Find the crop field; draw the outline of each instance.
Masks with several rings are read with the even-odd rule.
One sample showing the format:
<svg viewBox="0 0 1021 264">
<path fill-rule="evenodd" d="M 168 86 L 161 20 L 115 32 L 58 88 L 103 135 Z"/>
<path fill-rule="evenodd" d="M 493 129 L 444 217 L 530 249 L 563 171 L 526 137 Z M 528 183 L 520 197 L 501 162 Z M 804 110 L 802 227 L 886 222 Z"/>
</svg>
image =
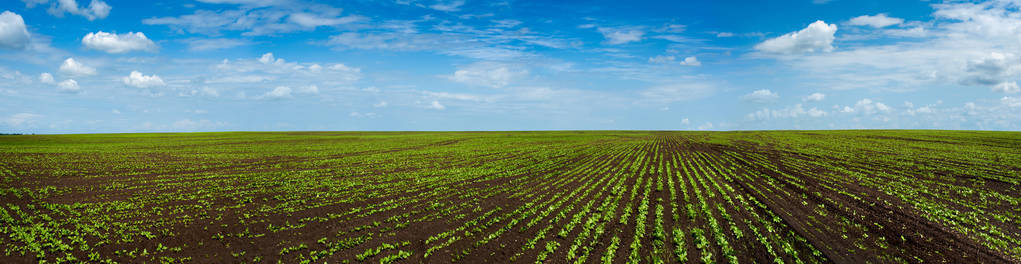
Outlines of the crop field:
<svg viewBox="0 0 1021 264">
<path fill-rule="evenodd" d="M 686 132 L 570 131 L 552 132 L 319 132 L 43 135 L 0 136 L 0 263 L 179 263 L 703 263 L 1020 263 L 1021 251 L 1021 133 L 958 131 L 868 131 Z"/>
</svg>

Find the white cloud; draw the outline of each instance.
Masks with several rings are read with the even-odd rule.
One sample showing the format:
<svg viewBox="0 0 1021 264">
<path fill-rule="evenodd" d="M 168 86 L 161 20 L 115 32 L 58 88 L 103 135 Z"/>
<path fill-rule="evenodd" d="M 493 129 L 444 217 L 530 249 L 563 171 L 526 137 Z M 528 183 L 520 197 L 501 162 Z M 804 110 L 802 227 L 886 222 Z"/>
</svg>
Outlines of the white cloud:
<svg viewBox="0 0 1021 264">
<path fill-rule="evenodd" d="M 54 0 L 50 1 L 46 0 L 37 0 L 27 6 L 30 8 L 37 4 L 43 4 L 53 2 L 47 12 L 54 16 L 61 17 L 66 13 L 82 16 L 91 21 L 97 19 L 102 19 L 108 16 L 112 8 L 108 4 L 101 0 L 92 0 L 87 7 L 80 7 L 76 0 Z"/>
<path fill-rule="evenodd" d="M 494 27 L 505 28 L 513 28 L 521 24 L 522 24 L 522 22 L 518 20 L 508 19 L 505 19 L 501 20 L 492 20 L 491 22 L 495 23 Z"/>
<path fill-rule="evenodd" d="M 809 102 L 815 102 L 824 100 L 826 96 L 822 93 L 814 93 L 812 94 L 811 94 L 802 98 L 802 101 Z"/>
<path fill-rule="evenodd" d="M 697 127 L 697 130 L 710 130 L 714 127 L 712 122 L 706 122 L 706 123 Z"/>
<path fill-rule="evenodd" d="M 155 75 L 151 75 L 147 76 L 137 71 L 133 71 L 127 76 L 122 78 L 122 82 L 126 85 L 138 88 L 144 88 L 159 87 L 166 86 L 166 84 L 159 76 Z"/>
<path fill-rule="evenodd" d="M 373 103 L 373 107 L 379 108 L 384 107 L 385 107 L 389 104 L 385 101 L 379 101 L 378 103 L 374 104 Z"/>
<path fill-rule="evenodd" d="M 441 110 L 445 110 L 443 109 L 447 108 L 438 101 L 434 100 L 435 101 L 432 101 L 430 105 L 426 106 L 426 108 L 430 109 Z"/>
<path fill-rule="evenodd" d="M 214 67 L 221 72 L 221 76 L 215 79 L 221 82 L 259 82 L 277 79 L 282 77 L 303 78 L 314 78 L 319 84 L 323 81 L 336 82 L 351 82 L 359 80 L 361 76 L 361 69 L 341 64 L 334 64 L 325 68 L 316 63 L 305 63 L 291 62 L 275 57 L 273 53 L 266 53 L 256 59 L 244 59 L 233 61 L 226 59 Z"/>
<path fill-rule="evenodd" d="M 690 124 L 690 120 L 688 118 L 684 118 L 681 120 L 681 124 L 686 126 Z"/>
<path fill-rule="evenodd" d="M 279 86 L 257 98 L 262 99 L 279 99 L 290 98 L 293 96 L 291 95 L 292 89 L 289 87 L 283 86 Z"/>
<path fill-rule="evenodd" d="M 866 98 L 858 101 L 853 107 L 847 106 L 842 108 L 841 112 L 848 113 L 860 112 L 866 115 L 871 115 L 882 112 L 887 112 L 891 110 L 891 108 L 884 104 L 880 102 L 876 102 Z"/>
<path fill-rule="evenodd" d="M 783 119 L 792 118 L 809 117 L 816 118 L 826 116 L 827 112 L 818 109 L 814 107 L 806 110 L 801 104 L 796 104 L 796 105 L 788 107 L 782 109 L 772 110 L 768 108 L 764 108 L 758 111 L 748 114 L 747 118 L 751 120 L 762 120 Z"/>
<path fill-rule="evenodd" d="M 218 84 L 241 83 L 256 83 L 274 80 L 278 79 L 270 76 L 254 75 L 228 75 L 226 76 L 222 76 L 215 78 L 207 80 L 203 83 L 210 84 Z"/>
<path fill-rule="evenodd" d="M 299 88 L 297 92 L 303 94 L 319 94 L 319 89 L 317 85 L 307 85 L 309 86 L 304 86 Z"/>
<path fill-rule="evenodd" d="M 273 53 L 264 53 L 258 60 L 260 63 L 267 64 L 275 63 L 282 64 L 285 62 L 283 59 L 275 59 Z"/>
<path fill-rule="evenodd" d="M 1010 97 L 1004 96 L 1006 97 L 1001 98 L 1001 103 L 1006 106 L 1011 107 L 1021 107 L 1021 97 Z"/>
<path fill-rule="evenodd" d="M 201 90 L 201 94 L 206 96 L 213 97 L 218 97 L 219 95 L 219 91 L 213 88 L 209 87 L 203 87 Z M 195 91 L 197 93 L 200 91 L 192 90 Z"/>
<path fill-rule="evenodd" d="M 637 42 L 642 40 L 645 33 L 642 30 L 633 28 L 598 28 L 598 30 L 606 39 L 608 44 L 615 45 L 623 44 L 631 42 Z"/>
<path fill-rule="evenodd" d="M 152 25 L 166 25 L 175 30 L 210 35 L 220 35 L 222 31 L 242 31 L 243 36 L 261 36 L 300 31 L 309 31 L 321 26 L 334 26 L 358 22 L 367 18 L 357 15 L 340 16 L 342 9 L 333 7 L 329 5 L 304 1 L 279 0 L 281 1 L 246 1 L 242 3 L 230 2 L 243 5 L 236 9 L 196 10 L 192 13 L 178 16 L 164 17 L 154 17 L 141 20 L 143 24 Z"/>
<path fill-rule="evenodd" d="M 494 98 L 487 97 L 471 94 L 458 93 L 438 92 L 424 91 L 423 93 L 428 96 L 440 99 L 451 99 L 465 101 L 492 101 Z"/>
<path fill-rule="evenodd" d="M 913 108 L 913 104 L 909 103 L 911 102 L 906 102 L 907 110 L 906 108 L 906 113 L 910 116 L 915 116 L 921 114 L 931 114 L 936 112 L 936 109 L 931 106 L 924 106 L 916 108 Z"/>
<path fill-rule="evenodd" d="M 374 28 L 361 31 L 344 32 L 330 37 L 326 44 L 344 49 L 356 49 L 406 51 L 428 51 L 446 55 L 467 57 L 484 61 L 507 61 L 529 57 L 535 58 L 527 47 L 532 46 L 559 49 L 580 46 L 581 42 L 539 33 L 526 28 L 514 29 L 493 27 L 479 28 L 459 23 L 440 23 L 427 28 L 419 24 L 434 20 L 431 18 L 424 18 L 420 20 L 394 20 L 386 21 Z"/>
<path fill-rule="evenodd" d="M 897 37 L 916 38 L 926 37 L 928 35 L 928 31 L 924 27 L 920 26 L 913 27 L 904 29 L 887 29 L 882 32 L 888 35 Z"/>
<path fill-rule="evenodd" d="M 343 64 L 334 64 L 328 67 L 327 69 L 335 71 L 348 72 L 361 72 L 360 68 L 356 68 L 347 66 Z"/>
<path fill-rule="evenodd" d="M 13 127 L 18 127 L 24 125 L 30 124 L 35 120 L 44 116 L 36 114 L 28 113 L 18 113 L 12 115 L 2 121 L 7 125 Z"/>
<path fill-rule="evenodd" d="M 851 19 L 847 24 L 858 26 L 870 26 L 876 28 L 881 28 L 890 26 L 894 25 L 898 25 L 904 22 L 904 20 L 900 18 L 888 17 L 884 12 L 879 14 L 870 16 L 871 15 L 864 15 L 857 17 Z"/>
<path fill-rule="evenodd" d="M 75 76 L 87 76 L 96 74 L 96 69 L 91 67 L 86 66 L 80 63 L 72 58 L 67 58 L 62 64 L 59 68 L 60 72 L 70 75 Z"/>
<path fill-rule="evenodd" d="M 681 33 L 687 30 L 687 25 L 679 24 L 667 24 L 655 30 L 655 31 L 660 32 Z"/>
<path fill-rule="evenodd" d="M 735 34 L 730 32 L 720 32 L 716 34 L 717 37 L 722 38 L 731 37 L 735 36 Z"/>
<path fill-rule="evenodd" d="M 158 46 L 141 32 L 131 32 L 123 34 L 115 34 L 99 31 L 100 32 L 90 33 L 83 37 L 81 41 L 86 48 L 103 51 L 108 53 L 115 54 L 124 53 L 132 51 L 155 51 Z"/>
<path fill-rule="evenodd" d="M 1015 93 L 1020 90 L 1016 82 L 1011 80 L 1021 75 L 1021 59 L 1012 54 L 1006 53 L 992 52 L 989 55 L 979 59 L 972 60 L 967 63 L 966 72 L 969 75 L 960 81 L 962 85 L 978 85 L 991 86 L 993 91 L 1008 93 Z"/>
<path fill-rule="evenodd" d="M 241 39 L 219 38 L 215 38 L 211 39 L 189 39 L 183 41 L 187 44 L 190 51 L 207 51 L 212 50 L 227 49 L 242 46 L 250 45 L 253 43 L 247 40 Z"/>
<path fill-rule="evenodd" d="M 313 28 L 321 26 L 333 26 L 342 24 L 346 24 L 359 21 L 365 19 L 364 17 L 355 15 L 342 17 L 327 17 L 309 13 L 302 12 L 300 13 L 293 13 L 288 16 L 288 21 L 303 27 L 309 28 Z"/>
<path fill-rule="evenodd" d="M 24 49 L 29 45 L 30 39 L 30 35 L 26 28 L 23 18 L 17 14 L 9 11 L 0 12 L 0 48 L 17 50 Z"/>
<path fill-rule="evenodd" d="M 759 89 L 761 90 L 756 90 L 751 93 L 742 96 L 742 99 L 748 101 L 759 103 L 766 103 L 771 102 L 779 98 L 778 94 L 773 92 L 768 89 Z"/>
<path fill-rule="evenodd" d="M 55 84 L 55 81 L 53 75 L 49 73 L 41 73 L 39 77 L 39 81 L 44 84 Z"/>
<path fill-rule="evenodd" d="M 933 5 L 936 24 L 915 24 L 904 22 L 903 26 L 916 28 L 926 25 L 930 26 L 918 29 L 916 34 L 923 35 L 921 39 L 900 40 L 894 39 L 881 43 L 852 43 L 841 49 L 828 53 L 812 53 L 779 58 L 796 69 L 794 73 L 804 77 L 806 83 L 828 86 L 834 89 L 868 89 L 878 91 L 908 91 L 926 89 L 953 89 L 948 85 L 955 84 L 967 87 L 980 87 L 997 92 L 1009 92 L 1014 88 L 1011 83 L 1021 79 L 1021 45 L 1021 14 L 1013 3 L 1002 1 L 980 2 L 982 3 L 956 2 Z"/>
<path fill-rule="evenodd" d="M 465 0 L 441 0 L 429 6 L 429 8 L 440 11 L 453 12 L 460 11 L 460 7 L 465 4 Z"/>
<path fill-rule="evenodd" d="M 771 39 L 765 41 L 756 45 L 754 49 L 767 53 L 790 54 L 821 51 L 828 52 L 833 50 L 832 42 L 835 38 L 834 35 L 838 27 L 834 24 L 827 24 L 820 20 L 799 31 L 790 33 Z"/>
<path fill-rule="evenodd" d="M 694 56 L 688 56 L 690 57 L 686 57 L 682 62 L 681 60 L 680 65 L 689 66 L 701 66 L 701 62 Z"/>
<path fill-rule="evenodd" d="M 501 63 L 485 62 L 479 62 L 458 69 L 451 75 L 445 77 L 453 81 L 470 85 L 478 86 L 482 86 L 494 88 L 500 88 L 509 85 L 514 81 L 527 75 L 529 71 L 522 69 L 517 69 L 513 66 Z"/>
<path fill-rule="evenodd" d="M 658 55 L 654 57 L 650 57 L 647 62 L 654 63 L 667 63 L 672 62 L 676 59 L 675 58 L 674 56 Z"/>
<path fill-rule="evenodd" d="M 80 88 L 76 80 L 71 79 L 67 79 L 57 84 L 58 87 L 58 91 L 70 93 L 76 93 L 80 91 Z"/>
<path fill-rule="evenodd" d="M 275 5 L 287 3 L 289 1 L 283 0 L 196 0 L 199 2 L 214 4 L 236 4 L 248 6 L 253 7 L 262 7 Z"/>
<path fill-rule="evenodd" d="M 375 118 L 379 116 L 379 115 L 373 112 L 364 113 L 356 112 L 351 112 L 349 115 L 349 116 L 357 118 Z"/>
<path fill-rule="evenodd" d="M 994 87 L 993 85 L 993 91 L 1005 93 L 1016 93 L 1020 91 L 1021 91 L 1016 81 L 1006 81 L 1008 82 L 1003 82 L 995 85 Z"/>
</svg>

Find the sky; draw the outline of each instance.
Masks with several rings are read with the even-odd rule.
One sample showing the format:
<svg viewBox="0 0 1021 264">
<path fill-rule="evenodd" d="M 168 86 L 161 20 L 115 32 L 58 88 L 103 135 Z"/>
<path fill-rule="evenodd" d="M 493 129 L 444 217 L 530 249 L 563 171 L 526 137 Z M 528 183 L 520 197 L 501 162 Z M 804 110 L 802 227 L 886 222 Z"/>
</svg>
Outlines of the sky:
<svg viewBox="0 0 1021 264">
<path fill-rule="evenodd" d="M 111 0 L 9 0 L 0 2 L 0 133 L 87 133 L 134 132 L 352 130 L 696 130 L 819 129 L 941 129 L 1021 130 L 1021 1 L 970 2 L 837 0 L 763 1 L 569 1 L 391 0 L 368 1 L 256 0 L 119 1 Z"/>
</svg>

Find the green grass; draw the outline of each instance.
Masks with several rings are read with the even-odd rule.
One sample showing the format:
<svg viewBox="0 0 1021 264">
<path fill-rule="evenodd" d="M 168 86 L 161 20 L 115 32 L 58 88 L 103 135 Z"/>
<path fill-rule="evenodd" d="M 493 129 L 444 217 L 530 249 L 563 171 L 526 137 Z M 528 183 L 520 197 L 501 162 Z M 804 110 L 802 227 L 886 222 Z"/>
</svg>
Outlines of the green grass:
<svg viewBox="0 0 1021 264">
<path fill-rule="evenodd" d="M 520 261 L 675 262 L 679 259 L 724 262 L 823 262 L 843 254 L 863 254 L 879 263 L 955 257 L 920 250 L 912 244 L 939 247 L 924 230 L 903 230 L 883 220 L 889 210 L 938 226 L 985 251 L 1001 254 L 1011 261 L 1021 261 L 1021 206 L 1021 133 L 972 131 L 851 130 L 841 131 L 658 132 L 638 131 L 454 132 L 264 132 L 49 135 L 0 135 L 0 262 L 176 262 L 180 261 L 215 262 L 355 262 L 432 261 L 500 259 L 497 250 Z M 748 259 L 752 250 L 768 259 Z"/>
</svg>

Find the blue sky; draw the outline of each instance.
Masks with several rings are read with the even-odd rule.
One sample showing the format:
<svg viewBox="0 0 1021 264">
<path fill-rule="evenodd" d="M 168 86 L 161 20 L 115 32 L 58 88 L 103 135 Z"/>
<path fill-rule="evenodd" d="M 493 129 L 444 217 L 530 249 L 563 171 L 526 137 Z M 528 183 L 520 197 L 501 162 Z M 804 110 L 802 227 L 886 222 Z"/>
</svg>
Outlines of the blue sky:
<svg viewBox="0 0 1021 264">
<path fill-rule="evenodd" d="M 1021 11 L 1014 1 L 971 2 L 806 0 L 802 1 L 627 1 L 490 1 L 456 0 L 337 1 L 272 0 L 119 1 L 109 0 L 13 0 L 0 3 L 0 129 L 7 133 L 82 133 L 105 132 L 276 130 L 508 130 L 597 129 L 704 130 L 907 128 L 1021 130 Z"/>
</svg>

